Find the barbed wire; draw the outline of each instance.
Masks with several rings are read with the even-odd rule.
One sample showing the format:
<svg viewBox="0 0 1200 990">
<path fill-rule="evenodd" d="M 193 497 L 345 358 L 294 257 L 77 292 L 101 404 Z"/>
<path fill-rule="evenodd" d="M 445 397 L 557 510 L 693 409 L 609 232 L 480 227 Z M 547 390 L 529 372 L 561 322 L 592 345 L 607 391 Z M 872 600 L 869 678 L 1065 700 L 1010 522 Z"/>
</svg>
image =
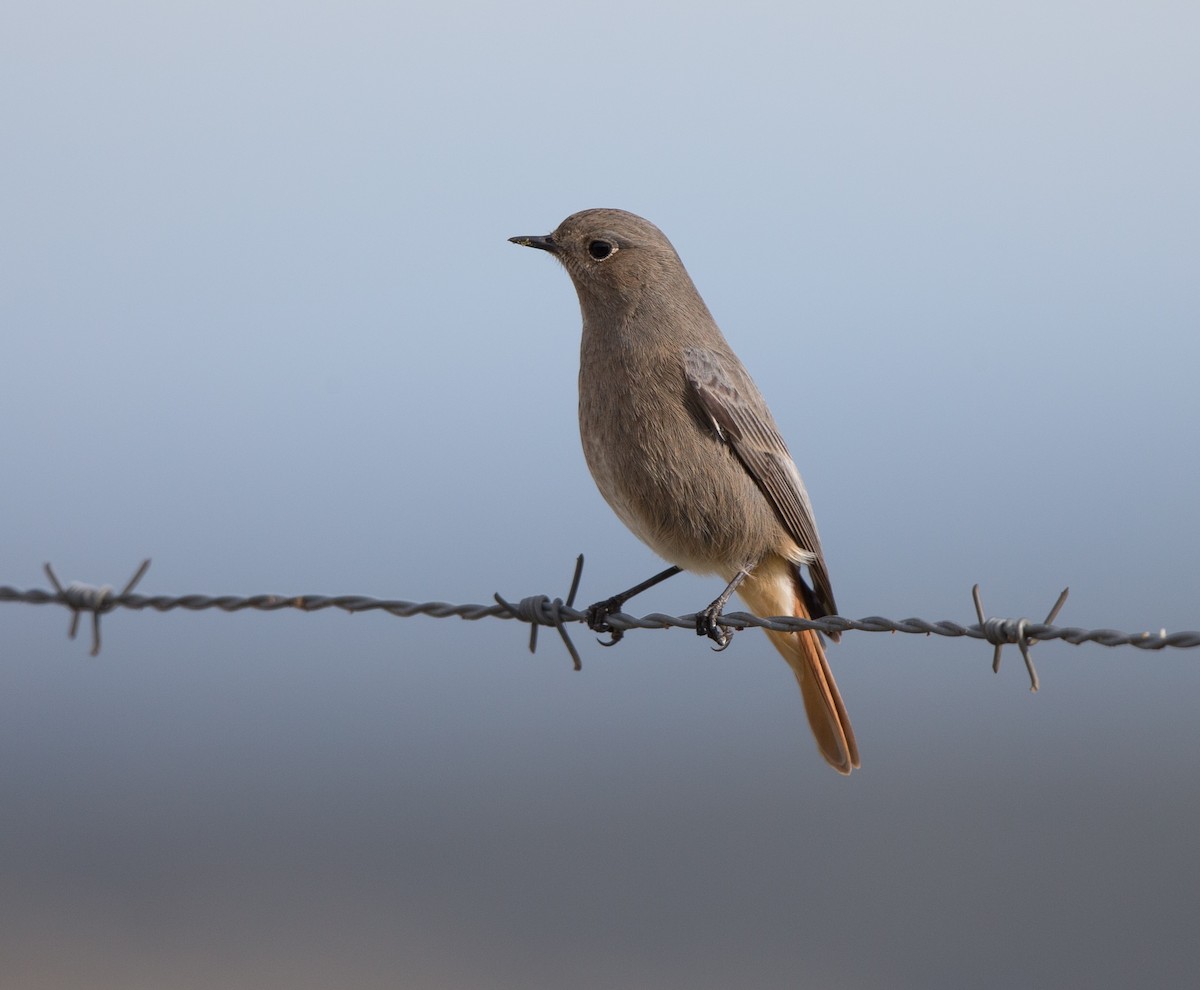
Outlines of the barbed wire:
<svg viewBox="0 0 1200 990">
<path fill-rule="evenodd" d="M 334 609 L 350 613 L 381 611 L 400 618 L 421 615 L 437 618 L 456 617 L 471 621 L 487 618 L 515 620 L 531 624 L 530 651 L 536 650 L 538 629 L 543 626 L 556 628 L 578 671 L 583 663 L 566 630 L 567 623 L 583 623 L 596 630 L 614 633 L 610 646 L 626 631 L 636 629 L 697 628 L 697 613 L 677 616 L 654 612 L 640 617 L 620 612 L 604 613 L 598 625 L 593 610 L 573 607 L 585 559 L 579 554 L 567 599 L 536 595 L 511 603 L 496 593 L 494 605 L 378 599 L 359 595 L 206 595 L 150 596 L 133 593 L 151 563 L 145 559 L 119 594 L 112 587 L 73 582 L 64 587 L 48 562 L 43 568 L 54 590 L 0 587 L 0 602 L 64 605 L 72 614 L 69 637 L 75 639 L 82 614 L 92 615 L 92 656 L 98 655 L 101 646 L 100 617 L 119 608 L 165 612 L 174 610 L 271 611 L 290 609 L 311 612 Z M 788 616 L 764 618 L 744 612 L 724 612 L 716 622 L 731 633 L 750 627 L 782 631 L 815 630 L 829 635 L 852 631 L 921 634 L 984 640 L 994 645 L 993 670 L 999 669 L 1002 646 L 1013 643 L 1020 648 L 1034 692 L 1040 684 L 1028 649 L 1038 641 L 1059 640 L 1075 645 L 1094 643 L 1110 647 L 1129 646 L 1145 650 L 1200 647 L 1200 631 L 1127 633 L 1111 629 L 1085 629 L 1052 625 L 1069 592 L 1065 588 L 1043 622 L 1009 618 L 986 618 L 977 584 L 972 592 L 978 623 L 965 626 L 950 620 L 932 621 L 916 618 L 896 620 L 873 616 L 857 620 L 836 616 L 808 619 Z"/>
</svg>

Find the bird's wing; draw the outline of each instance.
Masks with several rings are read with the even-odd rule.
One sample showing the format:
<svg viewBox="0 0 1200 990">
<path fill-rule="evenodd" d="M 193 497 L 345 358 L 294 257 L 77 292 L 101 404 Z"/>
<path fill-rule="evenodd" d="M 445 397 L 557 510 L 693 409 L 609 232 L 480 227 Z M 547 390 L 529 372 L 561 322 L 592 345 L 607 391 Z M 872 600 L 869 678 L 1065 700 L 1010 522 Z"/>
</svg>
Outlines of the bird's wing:
<svg viewBox="0 0 1200 990">
<path fill-rule="evenodd" d="M 775 510 L 794 541 L 812 560 L 807 560 L 818 603 L 832 615 L 837 612 L 810 502 L 805 487 L 783 439 L 772 421 L 764 401 L 748 375 L 737 360 L 708 349 L 688 347 L 684 351 L 686 376 L 705 414 L 710 420 L 719 438 L 728 444 Z"/>
</svg>

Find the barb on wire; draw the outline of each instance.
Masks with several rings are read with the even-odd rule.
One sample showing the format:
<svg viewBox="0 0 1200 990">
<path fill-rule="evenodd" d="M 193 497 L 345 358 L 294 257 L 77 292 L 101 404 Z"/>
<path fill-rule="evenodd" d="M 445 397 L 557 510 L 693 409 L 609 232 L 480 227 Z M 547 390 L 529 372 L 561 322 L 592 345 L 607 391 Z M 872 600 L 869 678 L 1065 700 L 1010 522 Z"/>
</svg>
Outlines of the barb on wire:
<svg viewBox="0 0 1200 990">
<path fill-rule="evenodd" d="M 436 618 L 455 616 L 472 621 L 488 617 L 517 620 L 531 624 L 530 650 L 536 650 L 538 626 L 556 628 L 577 670 L 582 668 L 580 656 L 567 633 L 567 623 L 590 623 L 590 609 L 580 610 L 574 607 L 584 561 L 579 555 L 566 601 L 541 595 L 523 598 L 514 604 L 496 594 L 492 605 L 374 599 L 366 596 L 277 595 L 265 594 L 250 596 L 144 596 L 133 591 L 151 564 L 146 559 L 121 591 L 74 582 L 64 588 L 49 563 L 44 569 L 55 591 L 16 589 L 0 585 L 0 601 L 63 605 L 72 612 L 69 636 L 75 638 L 82 613 L 89 612 L 93 621 L 92 656 L 100 651 L 100 616 L 119 608 L 156 611 L 217 609 L 222 611 L 299 609 L 308 613 L 333 608 L 350 613 L 380 611 L 399 617 L 425 615 Z M 1034 692 L 1040 684 L 1028 650 L 1037 642 L 1057 639 L 1076 645 L 1092 642 L 1111 647 L 1126 645 L 1145 650 L 1200 647 L 1200 631 L 1126 633 L 1110 629 L 1089 630 L 1052 625 L 1068 595 L 1065 588 L 1043 624 L 1024 619 L 986 618 L 977 584 L 973 594 L 978 624 L 966 626 L 947 620 L 932 622 L 917 618 L 894 620 L 871 615 L 858 621 L 834 615 L 812 620 L 789 616 L 763 618 L 744 612 L 725 612 L 715 621 L 726 629 L 757 627 L 782 631 L 813 630 L 824 633 L 853 631 L 910 633 L 986 640 L 994 645 L 993 670 L 998 670 L 1002 645 L 1015 643 L 1023 655 Z M 684 628 L 696 631 L 696 614 L 677 616 L 654 613 L 639 617 L 619 611 L 603 614 L 603 622 L 616 639 L 630 629 Z"/>
<path fill-rule="evenodd" d="M 106 585 L 99 588 L 74 581 L 64 589 L 49 562 L 44 563 L 44 571 L 64 603 L 71 609 L 72 617 L 68 635 L 73 641 L 77 634 L 81 613 L 85 611 L 91 612 L 93 621 L 93 642 L 91 656 L 98 656 L 101 645 L 100 622 L 101 615 L 114 609 L 135 587 L 149 568 L 151 562 L 148 557 L 140 565 L 119 595 L 113 596 L 113 587 Z"/>
<path fill-rule="evenodd" d="M 1038 640 L 1028 635 L 1030 623 L 1028 619 L 986 619 L 980 593 L 979 584 L 974 584 L 972 594 L 979 625 L 986 639 L 995 645 L 992 668 L 994 673 L 999 672 L 1002 649 L 1007 643 L 1016 643 L 1021 651 L 1031 682 L 1030 692 L 1037 692 L 1040 684 L 1029 650 Z M 1044 625 L 1051 625 L 1066 601 L 1069 593 L 1069 588 L 1064 588 L 1048 614 Z"/>
<path fill-rule="evenodd" d="M 529 649 L 531 654 L 536 653 L 538 628 L 540 624 L 552 625 L 557 629 L 577 672 L 582 670 L 581 658 L 566 630 L 564 623 L 564 604 L 561 598 L 552 600 L 544 595 L 526 597 L 514 606 L 495 593 L 494 597 L 497 603 L 510 611 L 513 617 L 531 623 Z M 566 610 L 572 610 L 581 577 L 584 560 L 583 554 L 578 554 L 573 577 L 565 604 Z"/>
</svg>

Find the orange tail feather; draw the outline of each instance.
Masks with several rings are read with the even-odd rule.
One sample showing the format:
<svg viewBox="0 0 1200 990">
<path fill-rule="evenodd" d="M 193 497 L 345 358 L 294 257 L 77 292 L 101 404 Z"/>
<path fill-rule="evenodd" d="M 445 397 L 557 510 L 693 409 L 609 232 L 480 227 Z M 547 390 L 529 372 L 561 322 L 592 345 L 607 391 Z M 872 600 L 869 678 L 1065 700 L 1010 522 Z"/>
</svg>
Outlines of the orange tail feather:
<svg viewBox="0 0 1200 990">
<path fill-rule="evenodd" d="M 858 748 L 845 707 L 825 656 L 823 645 L 817 633 L 812 631 L 784 632 L 766 630 L 767 636 L 792 668 L 801 691 L 808 720 L 822 756 L 838 772 L 848 774 L 860 765 Z M 789 564 L 781 558 L 772 558 L 760 564 L 739 587 L 738 592 L 753 613 L 760 616 L 792 615 L 808 619 L 809 612 L 796 590 Z"/>
</svg>

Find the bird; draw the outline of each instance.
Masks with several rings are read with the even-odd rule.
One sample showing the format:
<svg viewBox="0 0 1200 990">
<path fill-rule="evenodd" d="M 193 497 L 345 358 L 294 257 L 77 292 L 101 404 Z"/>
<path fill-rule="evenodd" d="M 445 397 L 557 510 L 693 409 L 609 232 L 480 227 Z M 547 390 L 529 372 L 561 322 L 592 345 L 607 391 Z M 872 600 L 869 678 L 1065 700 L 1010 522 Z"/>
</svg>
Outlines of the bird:
<svg viewBox="0 0 1200 990">
<path fill-rule="evenodd" d="M 757 617 L 794 616 L 811 619 L 838 614 L 808 492 L 764 398 L 723 335 L 668 238 L 651 221 L 619 209 L 587 209 L 565 218 L 551 234 L 510 237 L 510 242 L 551 253 L 567 271 L 576 291 L 582 315 L 579 379 L 579 426 L 585 460 L 603 498 L 632 532 L 671 566 L 645 582 L 592 606 L 587 613 L 590 627 L 620 637 L 605 621 L 630 597 L 681 571 L 720 576 L 727 584 L 721 595 L 696 616 L 697 630 L 724 648 L 733 634 L 718 623 L 721 611 L 735 592 Z M 842 775 L 860 766 L 857 742 L 817 631 L 767 631 L 767 636 L 792 669 L 819 752 Z"/>
</svg>

